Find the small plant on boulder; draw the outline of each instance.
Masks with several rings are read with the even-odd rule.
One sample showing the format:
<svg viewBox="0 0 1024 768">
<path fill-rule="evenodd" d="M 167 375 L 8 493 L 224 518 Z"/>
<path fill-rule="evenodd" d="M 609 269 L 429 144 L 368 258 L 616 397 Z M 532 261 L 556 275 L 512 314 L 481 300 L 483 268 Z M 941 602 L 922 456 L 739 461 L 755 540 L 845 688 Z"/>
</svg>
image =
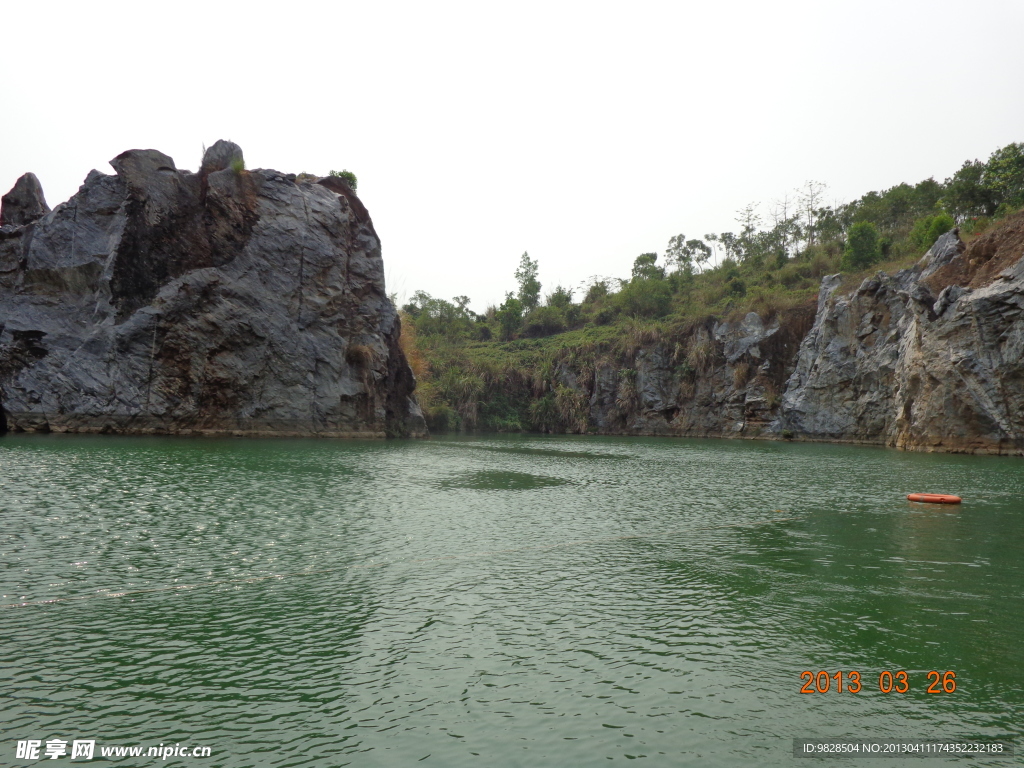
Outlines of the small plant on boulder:
<svg viewBox="0 0 1024 768">
<path fill-rule="evenodd" d="M 334 170 L 329 171 L 329 176 L 339 178 L 347 184 L 353 191 L 357 191 L 357 178 L 355 174 L 347 170 L 338 171 Z"/>
</svg>

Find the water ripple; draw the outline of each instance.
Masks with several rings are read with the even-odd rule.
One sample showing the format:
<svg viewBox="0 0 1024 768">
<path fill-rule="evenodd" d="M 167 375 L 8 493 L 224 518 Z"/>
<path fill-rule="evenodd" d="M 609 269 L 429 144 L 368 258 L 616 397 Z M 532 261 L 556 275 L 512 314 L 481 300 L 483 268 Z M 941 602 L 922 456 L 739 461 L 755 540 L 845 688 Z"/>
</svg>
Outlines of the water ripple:
<svg viewBox="0 0 1024 768">
<path fill-rule="evenodd" d="M 793 736 L 1021 736 L 1024 695 L 1016 629 L 1024 619 L 1022 474 L 1006 459 L 920 455 L 854 447 L 647 439 L 490 437 L 419 442 L 265 441 L 9 436 L 0 441 L 0 627 L 5 647 L 0 714 L 8 739 L 95 738 L 102 744 L 209 744 L 221 766 L 399 766 L 422 760 L 449 766 L 591 765 L 611 757 L 667 765 L 788 764 Z M 907 695 L 798 693 L 804 670 L 862 669 L 866 683 L 884 669 L 910 669 L 916 688 Z M 956 492 L 968 500 L 955 515 L 907 505 L 904 493 L 923 488 Z M 929 669 L 957 669 L 960 689 L 947 697 L 923 693 Z"/>
</svg>

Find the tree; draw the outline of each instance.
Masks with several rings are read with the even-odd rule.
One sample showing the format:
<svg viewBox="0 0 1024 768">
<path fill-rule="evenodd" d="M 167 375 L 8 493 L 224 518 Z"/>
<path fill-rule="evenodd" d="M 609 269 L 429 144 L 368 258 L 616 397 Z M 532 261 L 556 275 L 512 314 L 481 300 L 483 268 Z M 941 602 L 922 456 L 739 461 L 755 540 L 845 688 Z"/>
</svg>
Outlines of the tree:
<svg viewBox="0 0 1024 768">
<path fill-rule="evenodd" d="M 798 239 L 800 232 L 798 215 L 793 211 L 794 203 L 787 192 L 781 199 L 774 201 L 770 214 L 773 225 L 772 232 L 775 240 L 781 250 L 782 256 L 781 260 L 788 258 L 791 244 Z"/>
<path fill-rule="evenodd" d="M 936 210 L 943 191 L 942 186 L 932 178 L 928 178 L 918 183 L 914 188 L 914 192 L 917 210 L 922 213 L 929 213 Z"/>
<path fill-rule="evenodd" d="M 718 235 L 716 239 L 722 246 L 725 253 L 725 258 L 739 262 L 743 261 L 745 255 L 742 240 L 731 232 L 725 232 Z"/>
<path fill-rule="evenodd" d="M 546 297 L 546 305 L 564 310 L 572 305 L 573 291 L 560 285 L 555 288 L 553 292 Z"/>
<path fill-rule="evenodd" d="M 524 305 L 513 293 L 509 292 L 506 296 L 505 300 L 497 310 L 496 315 L 501 331 L 501 336 L 502 340 L 510 340 L 522 324 Z"/>
<path fill-rule="evenodd" d="M 538 306 L 541 289 L 541 284 L 537 278 L 539 266 L 537 261 L 529 258 L 528 253 L 524 252 L 521 258 L 520 264 L 515 273 L 515 278 L 519 284 L 518 298 L 522 305 L 527 311 L 532 310 Z"/>
<path fill-rule="evenodd" d="M 602 278 L 596 275 L 592 276 L 586 293 L 583 299 L 584 304 L 594 303 L 604 297 L 608 296 L 609 292 L 609 283 L 608 279 Z"/>
<path fill-rule="evenodd" d="M 849 206 L 844 205 L 837 200 L 833 206 L 826 206 L 819 209 L 816 214 L 815 228 L 817 237 L 822 243 L 841 239 L 849 224 Z"/>
<path fill-rule="evenodd" d="M 339 171 L 331 170 L 328 176 L 340 178 L 343 181 L 354 191 L 356 191 L 358 182 L 356 175 L 348 170 Z"/>
<path fill-rule="evenodd" d="M 698 272 L 703 272 L 712 256 L 712 248 L 700 239 L 691 239 L 686 241 L 686 247 L 688 251 L 692 256 L 694 264 L 698 267 Z"/>
<path fill-rule="evenodd" d="M 858 222 L 850 227 L 848 237 L 843 256 L 843 267 L 854 271 L 866 268 L 881 259 L 881 252 L 878 231 L 874 224 L 870 222 Z"/>
<path fill-rule="evenodd" d="M 637 257 L 634 261 L 632 272 L 632 280 L 656 279 L 663 280 L 665 276 L 664 269 L 656 265 L 656 262 L 658 257 L 656 253 L 645 253 Z"/>
<path fill-rule="evenodd" d="M 736 212 L 737 215 L 735 221 L 741 225 L 741 229 L 739 239 L 743 246 L 744 255 L 748 256 L 757 250 L 752 247 L 761 223 L 761 218 L 756 211 L 759 203 L 753 202 Z"/>
<path fill-rule="evenodd" d="M 708 244 L 709 242 L 712 250 L 712 261 L 717 260 L 717 248 L 716 243 L 718 243 L 719 239 L 718 235 L 714 233 L 705 234 L 704 239 Z"/>
<path fill-rule="evenodd" d="M 986 164 L 976 161 L 966 161 L 955 174 L 945 182 L 945 193 L 942 199 L 942 205 L 959 223 L 976 216 L 991 216 L 998 206 L 991 189 L 982 184 L 986 169 Z"/>
<path fill-rule="evenodd" d="M 455 297 L 454 303 L 433 296 L 423 291 L 417 291 L 409 302 L 402 308 L 411 318 L 418 333 L 424 336 L 442 336 L 452 340 L 467 336 L 473 332 L 476 316 L 468 308 L 469 298 L 464 296 Z"/>
<path fill-rule="evenodd" d="M 803 221 L 803 230 L 808 247 L 814 245 L 817 238 L 817 230 L 816 225 L 818 211 L 821 207 L 825 190 L 828 188 L 826 184 L 810 180 L 805 183 L 803 188 L 798 191 L 799 216 Z"/>
<path fill-rule="evenodd" d="M 1012 143 L 993 152 L 989 159 L 984 176 L 985 187 L 990 191 L 998 208 L 1003 205 L 1014 208 L 1024 206 L 1024 143 Z"/>
<path fill-rule="evenodd" d="M 679 234 L 670 238 L 665 254 L 666 264 L 675 264 L 677 271 L 686 274 L 691 274 L 696 266 L 697 272 L 702 272 L 712 255 L 712 248 L 700 239 L 691 239 L 687 240 L 683 234 Z"/>
</svg>

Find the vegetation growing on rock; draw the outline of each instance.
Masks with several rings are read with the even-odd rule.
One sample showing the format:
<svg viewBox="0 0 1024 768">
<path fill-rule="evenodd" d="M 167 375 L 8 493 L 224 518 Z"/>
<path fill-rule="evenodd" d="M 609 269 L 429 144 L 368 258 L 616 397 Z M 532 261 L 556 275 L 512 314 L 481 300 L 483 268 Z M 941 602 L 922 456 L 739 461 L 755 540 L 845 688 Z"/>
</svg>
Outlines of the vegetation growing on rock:
<svg viewBox="0 0 1024 768">
<path fill-rule="evenodd" d="M 737 213 L 737 231 L 672 237 L 663 254 L 645 253 L 635 258 L 629 278 L 593 278 L 580 292 L 558 285 L 540 301 L 539 265 L 525 253 L 515 274 L 519 289 L 479 316 L 471 311 L 466 296 L 450 301 L 418 292 L 403 306 L 404 324 L 415 337 L 420 401 L 432 430 L 614 431 L 618 427 L 596 424 L 584 401 L 598 397 L 599 376 L 617 376 L 618 417 L 626 428 L 639 355 L 662 349 L 683 397 L 701 398 L 701 378 L 710 375 L 725 339 L 743 333 L 740 320 L 755 312 L 765 328 L 779 326 L 776 343 L 785 343 L 790 358 L 813 318 L 821 277 L 841 271 L 847 289 L 879 270 L 894 271 L 914 264 L 942 234 L 955 227 L 968 241 L 1024 205 L 1024 142 L 997 149 L 986 162 L 969 161 L 942 183 L 932 178 L 868 193 L 851 203 L 827 205 L 825 185 L 811 180 L 793 197 L 775 201 L 764 220 L 753 203 Z M 740 388 L 764 400 L 768 412 L 777 404 L 788 372 L 747 363 L 741 377 L 730 363 L 727 389 L 705 397 L 723 409 Z"/>
</svg>

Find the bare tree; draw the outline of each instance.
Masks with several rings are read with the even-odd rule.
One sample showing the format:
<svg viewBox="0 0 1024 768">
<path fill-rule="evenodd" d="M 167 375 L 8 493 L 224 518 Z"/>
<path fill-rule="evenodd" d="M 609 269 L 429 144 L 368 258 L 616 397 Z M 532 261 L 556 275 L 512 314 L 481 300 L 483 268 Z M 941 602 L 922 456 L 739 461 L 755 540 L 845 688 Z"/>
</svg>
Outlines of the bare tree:
<svg viewBox="0 0 1024 768">
<path fill-rule="evenodd" d="M 781 244 L 785 252 L 788 254 L 789 243 L 788 242 L 788 227 L 784 225 L 790 220 L 790 210 L 793 206 L 793 202 L 787 192 L 781 199 L 774 200 L 769 214 L 771 217 L 774 230 L 782 232 Z"/>
<path fill-rule="evenodd" d="M 749 236 L 756 232 L 761 222 L 761 218 L 757 211 L 759 204 L 758 202 L 750 202 L 743 208 L 735 213 L 737 214 L 735 221 L 742 226 L 741 236 Z"/>
<path fill-rule="evenodd" d="M 798 215 L 803 220 L 805 237 L 808 246 L 814 245 L 816 241 L 816 224 L 824 194 L 827 189 L 827 185 L 821 182 L 809 180 L 798 191 Z"/>
</svg>

